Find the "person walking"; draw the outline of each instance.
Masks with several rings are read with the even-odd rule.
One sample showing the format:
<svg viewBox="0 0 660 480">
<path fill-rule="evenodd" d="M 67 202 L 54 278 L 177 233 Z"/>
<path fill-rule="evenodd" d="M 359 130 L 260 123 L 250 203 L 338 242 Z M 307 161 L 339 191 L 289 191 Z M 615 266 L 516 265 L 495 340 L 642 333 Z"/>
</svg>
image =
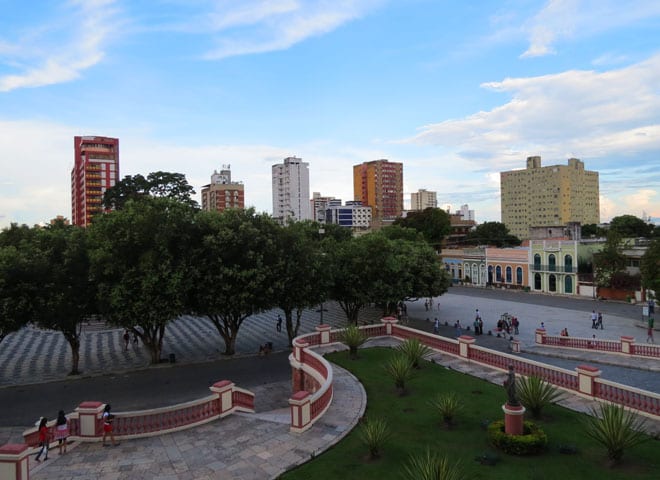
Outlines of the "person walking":
<svg viewBox="0 0 660 480">
<path fill-rule="evenodd" d="M 433 330 L 434 334 L 438 334 L 439 333 L 439 329 L 440 323 L 437 317 L 436 317 L 434 321 L 434 325 Z"/>
<path fill-rule="evenodd" d="M 116 442 L 113 431 L 113 424 L 115 416 L 111 412 L 111 405 L 107 404 L 104 409 L 102 416 L 103 424 L 103 435 L 102 442 L 103 446 L 108 446 L 106 443 L 106 438 L 109 436 L 113 446 L 119 445 L 119 442 Z"/>
<path fill-rule="evenodd" d="M 602 331 L 604 329 L 603 324 L 603 317 L 601 312 L 598 312 L 597 323 L 597 329 L 599 326 Z"/>
<path fill-rule="evenodd" d="M 514 333 L 515 335 L 519 335 L 519 322 L 517 318 L 518 317 L 513 317 L 512 321 L 512 325 L 514 329 Z"/>
<path fill-rule="evenodd" d="M 282 319 L 280 314 L 279 313 L 277 319 L 276 330 L 277 332 L 281 332 L 282 328 Z"/>
<path fill-rule="evenodd" d="M 125 346 L 125 351 L 128 351 L 128 348 L 130 339 L 130 335 L 128 329 L 125 329 L 123 336 L 123 338 Z"/>
<path fill-rule="evenodd" d="M 648 323 L 647 337 L 646 342 L 649 343 L 654 343 L 654 332 L 653 334 L 654 326 L 654 318 L 651 316 L 649 316 Z"/>
<path fill-rule="evenodd" d="M 67 448 L 67 441 L 69 434 L 68 421 L 63 410 L 59 410 L 55 428 L 55 438 L 58 442 L 59 454 L 61 455 L 66 452 Z"/>
<path fill-rule="evenodd" d="M 460 320 L 457 320 L 454 326 L 455 328 L 456 336 L 457 338 L 461 336 L 462 334 L 462 328 L 460 322 Z"/>
<path fill-rule="evenodd" d="M 592 310 L 591 317 L 592 324 L 592 328 L 595 329 L 597 328 L 597 314 L 595 310 Z"/>
<path fill-rule="evenodd" d="M 35 458 L 36 461 L 41 461 L 40 458 L 43 453 L 44 455 L 44 460 L 48 460 L 49 438 L 49 434 L 47 424 L 48 421 L 46 417 L 42 417 L 39 424 L 38 428 L 39 438 L 39 450 Z"/>
</svg>

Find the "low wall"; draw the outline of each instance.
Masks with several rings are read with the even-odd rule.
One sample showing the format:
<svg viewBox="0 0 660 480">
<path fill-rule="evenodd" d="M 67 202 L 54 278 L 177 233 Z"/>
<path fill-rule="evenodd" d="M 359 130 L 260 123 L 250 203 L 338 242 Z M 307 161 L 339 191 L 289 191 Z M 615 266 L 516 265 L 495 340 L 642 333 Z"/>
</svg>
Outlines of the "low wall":
<svg viewBox="0 0 660 480">
<path fill-rule="evenodd" d="M 546 331 L 542 329 L 537 329 L 535 333 L 535 343 L 546 346 L 552 347 L 567 348 L 583 350 L 590 350 L 611 353 L 621 353 L 626 355 L 650 358 L 660 358 L 660 345 L 650 344 L 636 344 L 635 337 L 625 336 L 621 336 L 619 340 L 607 340 L 591 338 L 585 338 L 547 335 Z"/>
</svg>

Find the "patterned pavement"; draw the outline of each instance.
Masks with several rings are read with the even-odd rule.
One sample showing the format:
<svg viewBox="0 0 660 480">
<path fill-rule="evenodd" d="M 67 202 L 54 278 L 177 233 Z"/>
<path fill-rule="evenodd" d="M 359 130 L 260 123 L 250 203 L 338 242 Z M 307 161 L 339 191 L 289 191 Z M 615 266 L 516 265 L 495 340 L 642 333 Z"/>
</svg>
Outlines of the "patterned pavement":
<svg viewBox="0 0 660 480">
<path fill-rule="evenodd" d="M 35 383 L 65 379 L 71 367 L 71 350 L 62 333 L 27 327 L 16 333 L 10 334 L 0 345 L 0 386 Z M 140 344 L 136 346 L 131 342 L 127 351 L 125 351 L 122 329 L 96 322 L 83 326 L 80 353 L 80 369 L 84 375 L 131 370 L 147 367 L 150 361 L 149 352 Z M 178 363 L 189 363 L 216 359 L 221 357 L 224 350 L 224 341 L 210 321 L 202 317 L 183 316 L 167 325 L 163 343 L 163 358 L 169 358 L 169 354 L 174 354 Z M 256 354 L 260 344 L 271 341 L 275 351 L 288 349 L 288 341 L 285 324 L 281 333 L 276 332 L 277 315 L 282 311 L 276 309 L 246 318 L 240 329 L 236 344 L 236 355 Z M 338 328 L 346 324 L 345 316 L 337 304 L 325 303 L 324 322 Z M 317 310 L 308 310 L 303 313 L 299 334 L 313 332 L 319 321 Z M 361 314 L 361 322 L 373 322 L 379 320 L 381 312 L 375 308 L 368 308 Z"/>
</svg>

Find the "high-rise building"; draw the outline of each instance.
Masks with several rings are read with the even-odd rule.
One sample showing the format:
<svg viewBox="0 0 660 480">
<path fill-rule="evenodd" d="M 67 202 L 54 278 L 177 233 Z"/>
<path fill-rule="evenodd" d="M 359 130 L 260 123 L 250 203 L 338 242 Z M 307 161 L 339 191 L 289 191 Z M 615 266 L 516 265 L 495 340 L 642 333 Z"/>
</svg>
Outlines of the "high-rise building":
<svg viewBox="0 0 660 480">
<path fill-rule="evenodd" d="M 333 199 L 328 202 L 325 212 L 325 223 L 339 225 L 343 227 L 350 228 L 354 231 L 366 230 L 371 227 L 371 207 L 364 206 L 358 201 L 347 201 L 345 206 L 341 206 L 341 199 Z"/>
<path fill-rule="evenodd" d="M 363 163 L 354 167 L 354 200 L 359 201 L 364 205 L 372 207 L 372 225 L 377 228 L 390 223 L 403 214 L 403 164 L 382 159 Z"/>
<path fill-rule="evenodd" d="M 115 138 L 91 136 L 74 136 L 74 149 L 75 155 L 73 168 L 71 172 L 72 216 L 72 224 L 80 226 L 87 226 L 94 215 L 103 211 L 102 202 L 103 196 L 106 190 L 114 186 L 119 177 L 119 141 Z"/>
<path fill-rule="evenodd" d="M 312 220 L 322 223 L 325 223 L 326 209 L 331 201 L 335 200 L 335 197 L 321 196 L 320 192 L 313 192 L 313 195 L 310 201 L 310 206 L 311 210 Z"/>
<path fill-rule="evenodd" d="M 273 218 L 284 223 L 290 218 L 296 221 L 311 219 L 310 207 L 309 184 L 309 164 L 296 157 L 289 157 L 284 159 L 283 164 L 276 164 L 272 166 Z"/>
<path fill-rule="evenodd" d="M 512 234 L 522 239 L 529 239 L 529 227 L 566 225 L 571 222 L 579 222 L 583 224 L 596 224 L 600 223 L 599 204 L 599 181 L 598 172 L 584 170 L 584 162 L 574 158 L 570 158 L 567 165 L 558 165 L 541 167 L 541 156 L 527 157 L 527 169 L 501 172 L 501 211 L 502 221 Z"/>
<path fill-rule="evenodd" d="M 223 211 L 228 208 L 244 208 L 244 185 L 240 182 L 232 182 L 231 175 L 230 165 L 223 165 L 219 173 L 215 170 L 211 177 L 211 183 L 202 187 L 201 195 L 202 201 L 202 209 L 209 211 Z"/>
<path fill-rule="evenodd" d="M 428 208 L 437 208 L 437 193 L 434 191 L 428 191 L 424 189 L 419 189 L 418 192 L 411 193 L 411 211 L 422 211 Z"/>
</svg>

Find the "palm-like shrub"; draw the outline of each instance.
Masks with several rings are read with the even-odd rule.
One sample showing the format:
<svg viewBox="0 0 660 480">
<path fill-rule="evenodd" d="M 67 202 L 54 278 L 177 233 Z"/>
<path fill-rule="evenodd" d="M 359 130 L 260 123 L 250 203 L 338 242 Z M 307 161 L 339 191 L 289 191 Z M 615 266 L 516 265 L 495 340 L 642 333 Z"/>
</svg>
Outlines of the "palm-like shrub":
<svg viewBox="0 0 660 480">
<path fill-rule="evenodd" d="M 411 480 L 462 480 L 467 478 L 461 468 L 459 463 L 450 463 L 446 457 L 433 453 L 428 448 L 424 454 L 420 454 L 411 456 L 408 463 L 404 468 L 404 478 Z"/>
<path fill-rule="evenodd" d="M 365 419 L 362 424 L 359 433 L 361 439 L 369 449 L 369 454 L 371 459 L 378 458 L 384 444 L 391 435 L 389 428 L 385 420 L 376 418 L 377 419 Z"/>
<path fill-rule="evenodd" d="M 545 381 L 541 378 L 537 376 L 531 376 L 529 377 L 520 377 L 517 383 L 517 393 L 520 401 L 531 413 L 534 418 L 540 418 L 543 407 L 556 402 L 563 397 L 563 392 L 558 389 L 553 385 Z"/>
<path fill-rule="evenodd" d="M 451 428 L 457 415 L 462 410 L 462 406 L 457 395 L 453 392 L 443 394 L 439 394 L 435 399 L 430 402 L 433 407 L 438 411 L 447 427 Z"/>
<path fill-rule="evenodd" d="M 631 412 L 627 411 L 621 406 L 613 404 L 600 404 L 598 409 L 592 409 L 591 416 L 585 420 L 585 433 L 594 440 L 604 446 L 607 452 L 607 457 L 615 464 L 621 461 L 624 451 L 649 439 L 643 432 L 645 421 L 636 416 Z"/>
<path fill-rule="evenodd" d="M 410 338 L 405 341 L 396 348 L 403 355 L 407 357 L 413 368 L 420 368 L 421 361 L 425 359 L 432 354 L 432 349 L 420 342 L 418 339 Z"/>
<path fill-rule="evenodd" d="M 355 325 L 351 325 L 344 329 L 341 335 L 341 341 L 349 347 L 349 352 L 352 359 L 357 359 L 357 352 L 359 347 L 364 344 L 367 338 L 363 332 Z"/>
<path fill-rule="evenodd" d="M 392 357 L 385 367 L 387 373 L 391 376 L 395 383 L 396 388 L 403 394 L 406 390 L 406 383 L 414 377 L 414 371 L 412 365 L 408 359 L 408 358 L 400 354 L 397 354 Z"/>
</svg>

